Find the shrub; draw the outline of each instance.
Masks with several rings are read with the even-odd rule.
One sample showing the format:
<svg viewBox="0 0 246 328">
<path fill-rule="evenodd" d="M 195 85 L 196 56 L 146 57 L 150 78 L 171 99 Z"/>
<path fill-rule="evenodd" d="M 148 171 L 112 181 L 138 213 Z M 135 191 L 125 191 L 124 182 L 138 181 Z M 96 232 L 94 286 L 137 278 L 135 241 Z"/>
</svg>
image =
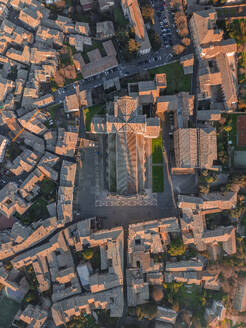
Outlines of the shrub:
<svg viewBox="0 0 246 328">
<path fill-rule="evenodd" d="M 186 37 L 181 40 L 183 45 L 188 46 L 190 45 L 190 38 Z"/>
<path fill-rule="evenodd" d="M 172 256 L 179 256 L 183 255 L 186 249 L 184 244 L 183 243 L 181 239 L 175 239 L 175 240 L 171 242 L 168 246 L 168 253 Z"/>
<path fill-rule="evenodd" d="M 157 313 L 157 305 L 155 304 L 149 303 L 145 303 L 147 304 L 139 305 L 136 308 L 136 313 L 139 321 L 145 318 L 149 320 L 150 320 L 154 319 Z"/>
</svg>

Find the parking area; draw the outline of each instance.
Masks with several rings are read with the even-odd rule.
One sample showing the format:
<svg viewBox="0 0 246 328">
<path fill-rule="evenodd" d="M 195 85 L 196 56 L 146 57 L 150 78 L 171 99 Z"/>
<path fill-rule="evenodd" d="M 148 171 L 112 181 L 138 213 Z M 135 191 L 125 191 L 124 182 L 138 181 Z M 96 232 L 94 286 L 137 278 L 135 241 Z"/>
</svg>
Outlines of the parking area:
<svg viewBox="0 0 246 328">
<path fill-rule="evenodd" d="M 156 18 L 156 19 L 155 23 L 157 32 L 159 33 L 162 41 L 163 46 L 167 48 L 171 48 L 174 43 L 175 45 L 176 41 L 176 28 L 172 18 L 171 10 L 168 4 L 169 3 L 164 0 L 153 0 L 152 5 L 155 10 Z"/>
</svg>

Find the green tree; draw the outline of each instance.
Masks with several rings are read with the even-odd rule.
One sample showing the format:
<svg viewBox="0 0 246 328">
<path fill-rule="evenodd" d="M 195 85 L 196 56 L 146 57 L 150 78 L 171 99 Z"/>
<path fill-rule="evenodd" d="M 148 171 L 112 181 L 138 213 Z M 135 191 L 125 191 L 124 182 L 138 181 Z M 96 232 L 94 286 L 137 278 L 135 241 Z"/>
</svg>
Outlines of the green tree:
<svg viewBox="0 0 246 328">
<path fill-rule="evenodd" d="M 224 127 L 224 131 L 229 132 L 232 130 L 232 126 L 231 125 L 227 125 L 225 126 Z"/>
<path fill-rule="evenodd" d="M 168 253 L 172 256 L 179 256 L 183 255 L 186 249 L 184 244 L 183 243 L 181 239 L 175 239 L 175 240 L 171 242 L 168 246 Z"/>
<path fill-rule="evenodd" d="M 205 181 L 209 184 L 213 183 L 214 181 L 214 180 L 213 176 L 207 176 L 206 178 L 205 176 Z"/>
<path fill-rule="evenodd" d="M 204 194 L 208 194 L 210 189 L 209 186 L 210 185 L 201 185 L 199 186 L 200 192 L 200 193 Z"/>
<path fill-rule="evenodd" d="M 38 302 L 38 296 L 36 290 L 30 290 L 26 296 L 25 297 L 25 302 L 28 303 L 37 304 Z"/>
<path fill-rule="evenodd" d="M 93 250 L 90 248 L 87 249 L 83 251 L 83 256 L 85 260 L 88 260 L 92 259 L 92 258 L 94 254 Z"/>
<path fill-rule="evenodd" d="M 139 49 L 139 43 L 134 40 L 136 39 L 131 38 L 130 40 L 129 38 L 128 44 L 128 48 L 129 52 L 133 53 L 138 51 Z"/>
<path fill-rule="evenodd" d="M 178 303 L 178 296 L 180 289 L 183 285 L 183 283 L 179 282 L 173 282 L 171 283 L 165 283 L 163 284 L 164 292 L 164 296 L 167 301 L 172 305 Z"/>
<path fill-rule="evenodd" d="M 207 169 L 203 169 L 205 170 L 201 170 L 203 171 L 201 172 L 204 177 L 207 177 L 209 173 Z"/>
<path fill-rule="evenodd" d="M 150 6 L 143 6 L 141 10 L 142 10 L 142 14 L 145 19 L 149 19 L 153 25 L 154 23 L 154 9 Z"/>
</svg>

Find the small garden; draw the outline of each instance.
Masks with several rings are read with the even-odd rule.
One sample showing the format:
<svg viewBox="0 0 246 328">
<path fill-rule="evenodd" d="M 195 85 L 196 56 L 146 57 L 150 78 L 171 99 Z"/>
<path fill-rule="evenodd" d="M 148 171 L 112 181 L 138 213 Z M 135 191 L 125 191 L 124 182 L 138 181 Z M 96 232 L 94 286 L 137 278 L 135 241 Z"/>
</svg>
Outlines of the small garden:
<svg viewBox="0 0 246 328">
<path fill-rule="evenodd" d="M 72 320 L 67 323 L 66 326 L 68 328 L 99 328 L 99 326 L 96 322 L 93 316 L 91 315 L 87 315 L 85 312 L 83 315 L 83 312 L 80 316 L 76 316 L 72 318 Z"/>
<path fill-rule="evenodd" d="M 30 264 L 30 265 L 26 267 L 26 272 L 29 284 L 30 284 L 30 289 L 33 290 L 37 289 L 38 285 L 38 283 L 35 272 L 34 271 L 32 264 Z"/>
<path fill-rule="evenodd" d="M 162 141 L 162 137 L 160 133 L 160 136 L 158 138 L 152 139 L 152 163 L 155 164 L 163 164 L 163 158 L 162 147 L 163 149 Z"/>
<path fill-rule="evenodd" d="M 114 8 L 113 13 L 114 21 L 117 27 L 118 26 L 119 26 L 123 28 L 127 26 L 129 22 L 128 21 L 125 17 L 123 13 L 121 8 L 117 7 L 119 8 Z"/>
<path fill-rule="evenodd" d="M 28 225 L 32 223 L 41 219 L 45 219 L 49 217 L 49 213 L 47 209 L 48 204 L 56 201 L 57 185 L 56 183 L 45 177 L 42 181 L 38 182 L 40 189 L 38 196 L 34 199 L 32 204 L 24 214 L 22 215 L 15 213 L 15 216 L 20 220 L 23 225 Z"/>
<path fill-rule="evenodd" d="M 208 194 L 210 191 L 210 186 L 211 184 L 216 182 L 217 180 L 217 173 L 213 171 L 210 171 L 205 169 L 201 171 L 199 177 L 198 176 L 199 181 L 199 185 L 200 193 L 204 194 Z M 225 156 L 225 154 L 223 153 L 224 155 L 222 156 Z"/>
<path fill-rule="evenodd" d="M 186 248 L 181 238 L 176 238 L 170 242 L 168 246 L 168 254 L 171 256 L 176 256 L 174 257 L 181 256 L 185 253 Z"/>
<path fill-rule="evenodd" d="M 152 191 L 155 192 L 163 192 L 164 190 L 164 177 L 163 162 L 163 158 L 162 147 L 163 149 L 162 140 L 162 135 L 160 134 L 158 138 L 152 139 Z"/>
<path fill-rule="evenodd" d="M 169 64 L 149 70 L 152 79 L 154 79 L 155 74 L 164 73 L 167 75 L 167 87 L 165 91 L 165 94 L 175 94 L 182 91 L 190 92 L 191 88 L 192 75 L 184 75 L 183 69 L 182 65 L 177 62 Z"/>
<path fill-rule="evenodd" d="M 227 170 L 229 165 L 228 148 L 229 134 L 232 128 L 231 127 L 231 121 L 230 119 L 227 115 L 226 117 L 222 117 L 220 121 L 216 123 L 217 146 L 218 161 L 221 166 L 222 166 L 223 170 Z"/>
<path fill-rule="evenodd" d="M 12 142 L 8 144 L 6 149 L 5 156 L 8 160 L 13 161 L 17 156 L 21 154 L 22 150 L 21 151 L 20 147 L 17 143 L 13 142 Z"/>
<path fill-rule="evenodd" d="M 190 310 L 195 318 L 199 319 L 200 323 L 203 323 L 202 327 L 204 327 L 203 316 L 206 304 L 207 306 L 206 291 L 200 286 L 194 285 L 187 285 L 183 283 L 175 282 L 170 283 L 163 283 L 164 291 L 164 297 L 162 302 L 164 306 L 167 306 L 178 312 L 182 309 Z"/>
<path fill-rule="evenodd" d="M 55 202 L 56 198 L 57 186 L 57 184 L 49 179 L 45 178 L 43 180 L 39 182 L 40 192 L 40 196 L 44 198 L 46 201 L 50 203 Z"/>
<path fill-rule="evenodd" d="M 82 262 L 89 261 L 91 263 L 93 270 L 101 270 L 101 262 L 100 247 L 93 247 L 91 248 L 86 248 L 85 250 L 77 252 L 74 252 L 75 256 L 75 262 L 77 265 Z"/>
<path fill-rule="evenodd" d="M 139 305 L 135 307 L 128 307 L 128 315 L 135 317 L 139 320 L 146 319 L 151 321 L 157 314 L 158 308 L 156 307 L 161 306 L 171 308 L 175 311 L 178 312 L 182 310 L 186 310 L 190 311 L 193 315 L 193 319 L 196 319 L 200 323 L 202 327 L 205 327 L 204 317 L 204 313 L 205 307 L 211 305 L 213 299 L 221 300 L 224 294 L 221 292 L 215 292 L 211 291 L 203 290 L 201 286 L 194 285 L 187 285 L 183 283 L 175 282 L 170 283 L 164 283 L 163 287 L 159 286 L 152 286 L 150 289 L 150 302 L 145 304 Z"/>
<path fill-rule="evenodd" d="M 59 111 L 63 110 L 63 108 L 64 108 L 62 103 L 57 103 L 59 104 L 52 105 L 47 108 L 47 110 L 50 114 L 52 118 L 53 122 L 57 121 L 56 120 L 56 116 L 59 109 Z"/>
<path fill-rule="evenodd" d="M 133 59 L 136 59 L 138 55 L 138 51 L 140 46 L 139 42 L 136 41 L 134 28 L 123 27 L 119 25 L 116 25 L 116 31 L 114 39 L 115 44 L 116 42 L 116 47 L 118 51 L 118 55 L 120 60 L 121 60 L 121 56 L 125 61 L 129 61 Z"/>
<path fill-rule="evenodd" d="M 163 165 L 159 166 L 152 166 L 152 191 L 155 193 L 163 192 L 164 190 L 164 176 Z"/>
<path fill-rule="evenodd" d="M 89 132 L 91 128 L 91 124 L 92 118 L 96 115 L 105 115 L 106 109 L 105 104 L 99 104 L 95 105 L 85 108 L 83 112 L 84 112 L 84 119 L 87 132 L 88 130 Z"/>
<path fill-rule="evenodd" d="M 22 215 L 19 215 L 17 212 L 15 215 L 20 221 L 23 225 L 29 225 L 32 223 L 41 219 L 45 219 L 49 217 L 49 214 L 47 208 L 48 202 L 42 198 L 37 198 L 39 199 L 36 199 L 26 212 Z"/>
</svg>

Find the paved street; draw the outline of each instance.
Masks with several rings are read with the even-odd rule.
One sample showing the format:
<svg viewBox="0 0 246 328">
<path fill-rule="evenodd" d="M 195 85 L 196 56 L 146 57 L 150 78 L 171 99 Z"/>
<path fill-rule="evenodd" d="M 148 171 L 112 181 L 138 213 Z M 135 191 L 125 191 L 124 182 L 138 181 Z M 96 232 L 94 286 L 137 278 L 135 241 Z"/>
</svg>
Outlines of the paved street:
<svg viewBox="0 0 246 328">
<path fill-rule="evenodd" d="M 170 56 L 170 50 L 163 47 L 158 51 L 145 56 L 142 56 L 138 59 L 131 62 L 127 64 L 120 64 L 119 67 L 109 71 L 107 75 L 105 73 L 101 73 L 101 74 L 86 80 L 80 80 L 68 85 L 58 89 L 54 94 L 56 104 L 64 101 L 65 97 L 72 94 L 76 92 L 76 85 L 78 84 L 80 90 L 86 90 L 93 89 L 102 85 L 104 81 L 118 77 L 121 78 L 133 75 L 143 71 L 147 70 L 167 64 L 172 62 L 172 56 Z"/>
</svg>

